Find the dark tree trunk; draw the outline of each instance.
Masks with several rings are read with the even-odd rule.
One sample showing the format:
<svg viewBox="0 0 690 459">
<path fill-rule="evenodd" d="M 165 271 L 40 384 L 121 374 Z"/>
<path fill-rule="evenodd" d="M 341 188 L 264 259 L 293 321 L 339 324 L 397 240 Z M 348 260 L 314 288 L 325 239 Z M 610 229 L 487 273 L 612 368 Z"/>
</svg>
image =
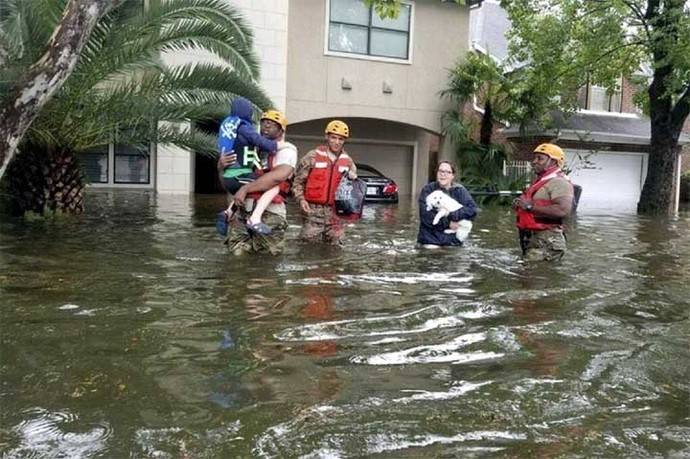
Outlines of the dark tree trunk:
<svg viewBox="0 0 690 459">
<path fill-rule="evenodd" d="M 84 183 L 81 169 L 73 153 L 68 150 L 61 150 L 53 152 L 47 152 L 42 150 L 22 147 L 22 150 L 8 168 L 7 190 L 12 198 L 11 208 L 14 213 L 21 215 L 30 212 L 43 215 L 60 213 L 77 214 L 83 212 L 83 199 Z"/>
<path fill-rule="evenodd" d="M 646 18 L 651 20 L 656 32 L 652 41 L 653 61 L 657 64 L 654 68 L 652 81 L 648 89 L 650 106 L 651 131 L 650 150 L 647 176 L 644 183 L 637 209 L 638 213 L 654 215 L 667 214 L 673 211 L 674 170 L 680 149 L 678 142 L 682 127 L 690 112 L 690 84 L 686 84 L 677 92 L 671 92 L 674 69 L 669 55 L 672 49 L 669 45 L 669 38 L 678 39 L 679 21 L 683 16 L 684 0 L 669 1 L 662 7 L 659 1 L 649 0 Z"/>
<path fill-rule="evenodd" d="M 18 82 L 13 93 L 0 108 L 0 180 L 4 175 L 11 161 L 22 138 L 44 105 L 63 84 L 75 67 L 80 54 L 99 18 L 112 7 L 124 0 L 70 0 L 61 19 L 48 44 L 46 53 L 32 66 L 22 80 Z M 4 54 L 0 54 L 0 58 L 4 58 Z"/>
<path fill-rule="evenodd" d="M 638 213 L 651 215 L 668 214 L 672 209 L 673 201 L 674 171 L 680 149 L 678 142 L 678 134 L 667 126 L 655 126 L 653 121 L 652 127 L 651 150 L 649 156 L 648 171 L 641 194 L 637 209 Z"/>
<path fill-rule="evenodd" d="M 490 101 L 487 100 L 484 107 L 484 113 L 481 120 L 480 133 L 480 144 L 487 146 L 491 144 L 493 128 L 493 120 L 492 107 Z"/>
</svg>

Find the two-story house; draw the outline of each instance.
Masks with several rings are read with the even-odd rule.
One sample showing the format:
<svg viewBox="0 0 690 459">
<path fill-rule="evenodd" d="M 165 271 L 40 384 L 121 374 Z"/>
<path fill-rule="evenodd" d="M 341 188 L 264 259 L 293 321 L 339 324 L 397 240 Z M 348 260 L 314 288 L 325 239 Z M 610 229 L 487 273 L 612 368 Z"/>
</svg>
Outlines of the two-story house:
<svg viewBox="0 0 690 459">
<path fill-rule="evenodd" d="M 414 193 L 427 181 L 429 168 L 440 157 L 453 158 L 453 150 L 440 139 L 442 114 L 449 108 L 439 96 L 447 82 L 448 70 L 469 48 L 469 7 L 439 0 L 405 0 L 398 18 L 383 20 L 360 0 L 232 0 L 233 4 L 246 16 L 254 31 L 254 46 L 261 63 L 261 84 L 278 109 L 285 112 L 289 122 L 286 138 L 297 145 L 301 155 L 323 142 L 325 123 L 334 118 L 343 120 L 350 125 L 351 137 L 345 147 L 355 160 L 375 167 L 396 181 L 402 196 Z M 209 183 L 215 180 L 215 167 L 211 160 L 191 152 L 159 145 L 152 148 L 146 174 L 138 173 L 135 186 L 153 188 L 160 192 L 187 193 L 209 190 Z M 166 62 L 202 61 L 211 57 L 185 53 L 162 56 Z M 117 151 L 110 154 L 116 170 L 119 156 Z M 105 181 L 104 185 L 117 186 L 116 174 L 115 180 Z M 120 167 L 126 167 L 128 163 L 121 160 Z M 467 2 L 479 4 L 480 0 Z"/>
<path fill-rule="evenodd" d="M 650 139 L 650 120 L 639 111 L 633 102 L 633 95 L 640 90 L 625 79 L 620 79 L 619 90 L 608 94 L 605 88 L 589 85 L 579 90 L 579 110 L 573 114 L 551 113 L 553 127 L 546 129 L 529 126 L 523 134 L 517 126 L 509 126 L 501 130 L 497 137 L 510 143 L 516 151 L 516 157 L 528 160 L 535 146 L 543 142 L 554 141 L 565 149 L 572 180 L 583 188 L 578 209 L 618 211 L 635 211 L 646 176 Z M 477 9 L 472 12 L 471 25 L 472 45 L 475 50 L 487 52 L 500 61 L 508 55 L 506 33 L 510 27 L 510 22 L 497 1 L 487 0 Z M 681 137 L 680 143 L 687 150 L 690 145 L 690 137 L 686 134 Z M 676 189 L 678 192 L 682 155 L 676 169 Z M 690 121 L 684 131 L 690 133 Z M 640 75 L 646 76 L 643 68 Z"/>
</svg>

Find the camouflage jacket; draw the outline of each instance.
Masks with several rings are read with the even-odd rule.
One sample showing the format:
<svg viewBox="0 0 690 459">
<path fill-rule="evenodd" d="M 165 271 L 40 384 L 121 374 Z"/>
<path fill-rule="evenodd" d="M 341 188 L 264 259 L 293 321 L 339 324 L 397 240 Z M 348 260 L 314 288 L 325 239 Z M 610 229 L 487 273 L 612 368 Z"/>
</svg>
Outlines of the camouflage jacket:
<svg viewBox="0 0 690 459">
<path fill-rule="evenodd" d="M 317 153 L 317 149 L 313 149 L 303 156 L 298 162 L 292 184 L 292 192 L 298 204 L 303 197 L 307 179 L 309 173 L 313 167 L 315 162 L 315 157 Z M 344 149 L 340 152 L 350 158 L 351 166 L 351 170 L 356 173 L 356 166 L 354 162 Z M 323 151 L 327 147 L 318 147 Z M 331 159 L 335 161 L 335 155 L 332 155 Z"/>
</svg>

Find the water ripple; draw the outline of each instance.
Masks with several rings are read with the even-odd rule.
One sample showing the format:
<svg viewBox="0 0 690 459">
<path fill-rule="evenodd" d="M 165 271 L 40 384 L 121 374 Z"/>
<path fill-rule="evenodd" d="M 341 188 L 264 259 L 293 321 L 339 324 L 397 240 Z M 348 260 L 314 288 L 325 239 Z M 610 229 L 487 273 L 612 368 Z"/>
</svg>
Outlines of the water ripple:
<svg viewBox="0 0 690 459">
<path fill-rule="evenodd" d="M 349 359 L 352 363 L 375 365 L 402 365 L 416 363 L 463 363 L 481 360 L 493 360 L 503 357 L 502 353 L 479 351 L 464 353 L 457 350 L 472 344 L 485 341 L 487 336 L 485 333 L 472 333 L 460 336 L 448 342 L 435 345 L 422 345 L 399 351 L 385 353 L 369 356 L 354 356 Z"/>
<path fill-rule="evenodd" d="M 3 454 L 3 458 L 50 457 L 88 458 L 105 453 L 108 440 L 114 434 L 108 422 L 83 424 L 79 419 L 77 415 L 69 411 L 51 411 L 41 408 L 34 408 L 24 413 L 24 420 L 12 428 L 12 432 L 17 438 L 18 445 Z M 70 429 L 79 429 L 74 432 Z"/>
</svg>

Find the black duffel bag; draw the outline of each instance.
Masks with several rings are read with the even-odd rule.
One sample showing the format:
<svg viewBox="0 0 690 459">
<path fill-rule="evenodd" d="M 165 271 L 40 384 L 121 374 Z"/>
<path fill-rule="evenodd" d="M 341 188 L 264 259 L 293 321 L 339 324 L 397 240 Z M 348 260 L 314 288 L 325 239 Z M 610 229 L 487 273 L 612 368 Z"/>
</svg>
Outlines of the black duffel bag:
<svg viewBox="0 0 690 459">
<path fill-rule="evenodd" d="M 359 178 L 353 180 L 349 179 L 347 172 L 344 172 L 337 189 L 335 193 L 335 206 L 336 214 L 341 217 L 360 218 L 362 213 L 366 189 L 366 184 Z"/>
</svg>

